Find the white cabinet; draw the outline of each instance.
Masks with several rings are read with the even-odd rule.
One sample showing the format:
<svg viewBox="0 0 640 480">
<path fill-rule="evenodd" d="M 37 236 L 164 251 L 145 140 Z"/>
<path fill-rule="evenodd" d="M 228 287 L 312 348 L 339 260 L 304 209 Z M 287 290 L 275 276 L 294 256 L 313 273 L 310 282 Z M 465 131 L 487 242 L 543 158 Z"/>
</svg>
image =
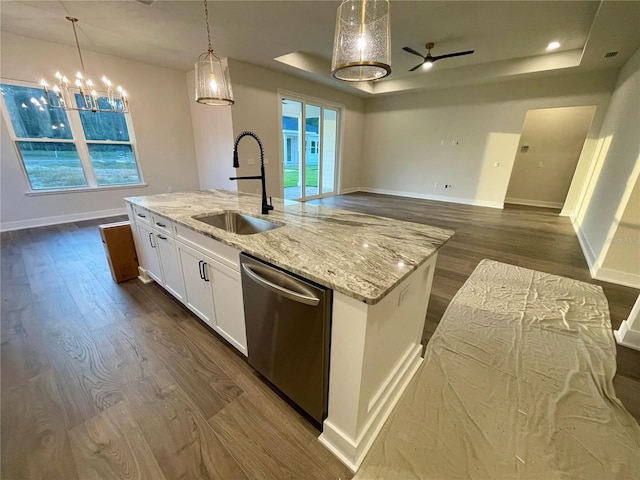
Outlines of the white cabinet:
<svg viewBox="0 0 640 480">
<path fill-rule="evenodd" d="M 245 355 L 247 354 L 245 323 L 241 281 L 241 277 L 239 272 L 223 264 L 206 254 L 178 241 L 176 243 L 182 265 L 186 291 L 184 304 L 231 344 Z"/>
<path fill-rule="evenodd" d="M 185 286 L 185 305 L 206 323 L 213 328 L 215 325 L 215 315 L 210 278 L 205 277 L 204 271 L 204 265 L 208 259 L 202 254 L 194 249 L 177 241 L 177 249 L 181 263 Z"/>
<path fill-rule="evenodd" d="M 247 356 L 247 348 L 239 256 L 239 251 L 232 247 L 180 225 L 136 205 L 127 205 L 138 253 L 142 281 L 146 275 L 161 285 L 238 350 Z"/>
<path fill-rule="evenodd" d="M 160 259 L 157 250 L 157 240 L 153 231 L 146 223 L 138 223 L 139 239 L 139 243 L 143 250 L 144 268 L 146 271 L 147 275 L 157 282 L 163 285 L 162 274 L 162 270 L 160 264 Z"/>
<path fill-rule="evenodd" d="M 142 263 L 147 275 L 165 288 L 178 299 L 183 301 L 184 293 L 184 284 L 181 267 L 176 248 L 176 242 L 172 237 L 165 233 L 160 233 L 150 226 L 150 214 L 144 210 L 138 209 L 136 212 L 136 221 L 139 234 L 138 243 L 142 249 Z M 138 218 L 144 219 L 139 221 Z"/>
<path fill-rule="evenodd" d="M 156 249 L 159 254 L 163 277 L 162 285 L 179 300 L 183 301 L 185 290 L 182 271 L 176 248 L 176 243 L 174 239 L 165 234 L 159 233 L 155 233 L 155 239 Z"/>
<path fill-rule="evenodd" d="M 216 321 L 215 330 L 245 355 L 247 355 L 247 349 L 245 323 L 241 278 L 240 273 L 216 261 L 212 261 L 205 266 L 213 283 L 213 292 Z"/>
</svg>

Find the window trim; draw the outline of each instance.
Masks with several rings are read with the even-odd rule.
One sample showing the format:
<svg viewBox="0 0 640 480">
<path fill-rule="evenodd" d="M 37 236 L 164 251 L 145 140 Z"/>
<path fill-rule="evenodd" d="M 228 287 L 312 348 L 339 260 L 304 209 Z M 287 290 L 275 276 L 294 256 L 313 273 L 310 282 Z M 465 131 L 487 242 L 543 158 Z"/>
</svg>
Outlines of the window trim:
<svg viewBox="0 0 640 480">
<path fill-rule="evenodd" d="M 18 160 L 20 168 L 28 186 L 25 195 L 34 196 L 55 194 L 78 193 L 95 191 L 147 187 L 148 185 L 144 179 L 137 147 L 137 141 L 130 112 L 124 113 L 125 121 L 129 135 L 130 141 L 92 140 L 86 139 L 80 116 L 80 112 L 75 110 L 66 111 L 72 138 L 65 139 L 18 137 L 16 133 L 3 95 L 0 94 L 0 110 L 7 126 L 8 133 Z M 22 155 L 18 146 L 18 142 L 47 143 L 71 143 L 75 146 L 85 178 L 88 186 L 39 189 L 33 189 Z M 88 147 L 89 144 L 126 145 L 131 145 L 134 156 L 139 179 L 139 183 L 112 185 L 98 185 L 96 177 Z M 43 89 L 38 83 L 0 77 L 0 83 L 22 87 Z"/>
</svg>

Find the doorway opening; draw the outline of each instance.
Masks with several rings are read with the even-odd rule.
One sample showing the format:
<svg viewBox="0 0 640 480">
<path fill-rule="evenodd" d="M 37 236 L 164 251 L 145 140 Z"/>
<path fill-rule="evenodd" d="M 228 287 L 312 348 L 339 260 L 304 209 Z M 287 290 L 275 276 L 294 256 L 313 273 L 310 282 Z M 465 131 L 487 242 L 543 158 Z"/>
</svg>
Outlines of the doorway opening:
<svg viewBox="0 0 640 480">
<path fill-rule="evenodd" d="M 303 201 L 335 194 L 337 190 L 338 172 L 338 162 L 340 149 L 339 126 L 341 111 L 340 107 L 313 100 L 288 96 L 281 98 L 282 159 L 283 173 L 283 198 Z"/>
<path fill-rule="evenodd" d="M 505 200 L 505 204 L 512 204 L 559 209 L 563 208 L 582 150 L 596 110 L 596 106 L 575 106 L 538 109 L 529 110 L 526 114 Z"/>
</svg>

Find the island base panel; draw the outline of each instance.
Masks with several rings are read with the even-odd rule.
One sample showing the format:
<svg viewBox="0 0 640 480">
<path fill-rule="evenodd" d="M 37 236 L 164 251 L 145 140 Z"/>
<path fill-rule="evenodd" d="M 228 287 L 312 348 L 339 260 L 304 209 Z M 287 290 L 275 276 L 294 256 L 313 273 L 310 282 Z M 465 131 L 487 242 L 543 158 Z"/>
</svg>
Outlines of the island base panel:
<svg viewBox="0 0 640 480">
<path fill-rule="evenodd" d="M 378 304 L 370 305 L 334 291 L 329 380 L 329 409 L 319 440 L 347 466 L 355 472 L 365 456 L 405 389 L 423 361 L 421 341 L 437 257 L 436 253 L 397 286 Z"/>
</svg>

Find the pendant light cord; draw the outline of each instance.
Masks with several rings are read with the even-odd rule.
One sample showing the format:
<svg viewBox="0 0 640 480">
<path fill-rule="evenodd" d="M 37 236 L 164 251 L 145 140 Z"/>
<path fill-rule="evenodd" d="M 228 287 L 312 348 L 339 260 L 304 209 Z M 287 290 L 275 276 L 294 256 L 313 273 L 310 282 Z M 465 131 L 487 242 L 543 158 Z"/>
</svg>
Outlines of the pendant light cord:
<svg viewBox="0 0 640 480">
<path fill-rule="evenodd" d="M 212 53 L 213 49 L 211 43 L 211 38 L 209 22 L 208 15 L 208 9 L 207 0 L 204 0 L 205 16 L 207 30 L 208 42 L 208 51 Z"/>
<path fill-rule="evenodd" d="M 78 19 L 73 17 L 67 16 L 66 19 L 69 20 L 72 24 L 75 39 L 78 52 L 82 69 L 82 72 L 85 77 L 86 75 L 85 68 L 77 35 L 75 24 L 78 20 Z"/>
</svg>

